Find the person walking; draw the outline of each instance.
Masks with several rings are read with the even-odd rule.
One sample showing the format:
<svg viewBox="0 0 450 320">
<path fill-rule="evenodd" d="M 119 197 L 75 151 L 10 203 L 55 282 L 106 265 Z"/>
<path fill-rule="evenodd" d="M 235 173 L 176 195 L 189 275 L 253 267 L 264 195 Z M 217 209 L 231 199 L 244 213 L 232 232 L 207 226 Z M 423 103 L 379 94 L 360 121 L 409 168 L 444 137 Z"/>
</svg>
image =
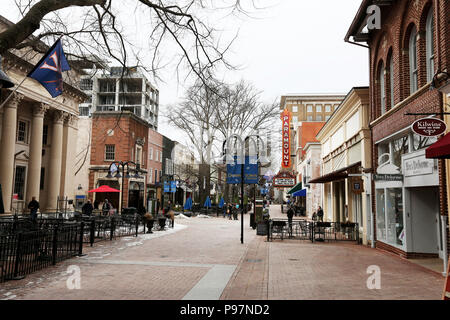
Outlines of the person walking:
<svg viewBox="0 0 450 320">
<path fill-rule="evenodd" d="M 318 207 L 317 216 L 319 221 L 323 222 L 323 217 L 324 213 L 321 207 L 321 206 Z"/>
<path fill-rule="evenodd" d="M 293 206 L 289 206 L 289 208 L 287 212 L 288 222 L 288 226 L 289 238 L 292 238 L 292 221 L 294 214 L 294 210 Z"/>
<path fill-rule="evenodd" d="M 36 222 L 37 220 L 37 212 L 39 208 L 39 202 L 37 201 L 35 196 L 33 196 L 31 201 L 30 201 L 28 205 L 28 209 L 30 209 L 30 217 L 33 222 Z"/>
<path fill-rule="evenodd" d="M 234 220 L 238 220 L 238 212 L 239 206 L 237 203 L 236 205 L 233 209 L 233 218 Z"/>
<path fill-rule="evenodd" d="M 82 214 L 89 216 L 91 216 L 92 213 L 94 208 L 90 200 L 86 200 L 88 201 L 82 206 Z"/>
<path fill-rule="evenodd" d="M 232 210 L 232 203 L 230 203 L 229 205 L 228 203 L 227 210 L 227 215 L 229 220 L 233 219 L 231 218 Z"/>
<path fill-rule="evenodd" d="M 102 209 L 103 216 L 107 216 L 111 207 L 110 202 L 109 204 L 108 199 L 105 199 L 103 204 Z"/>
</svg>

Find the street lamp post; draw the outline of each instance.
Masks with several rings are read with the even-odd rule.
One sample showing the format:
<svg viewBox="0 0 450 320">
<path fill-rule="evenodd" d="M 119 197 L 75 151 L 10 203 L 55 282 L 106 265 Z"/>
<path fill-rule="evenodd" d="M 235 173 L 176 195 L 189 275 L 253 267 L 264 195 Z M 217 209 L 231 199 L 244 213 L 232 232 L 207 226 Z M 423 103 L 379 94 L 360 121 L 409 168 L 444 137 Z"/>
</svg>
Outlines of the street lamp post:
<svg viewBox="0 0 450 320">
<path fill-rule="evenodd" d="M 230 159 L 227 150 L 230 150 L 230 140 L 233 138 L 239 142 L 238 146 L 234 147 L 236 148 L 240 155 L 241 167 L 241 211 L 241 240 L 242 245 L 244 242 L 244 221 L 243 223 L 244 217 L 244 177 L 245 155 L 246 143 L 251 140 L 253 142 L 257 156 L 257 164 L 261 160 L 259 156 L 259 146 L 257 142 L 255 142 L 254 138 L 259 139 L 262 143 L 264 149 L 264 141 L 257 135 L 250 135 L 244 138 L 244 142 L 239 135 L 233 134 L 224 141 L 223 146 L 223 153 L 225 157 L 226 163 L 234 163 L 234 158 Z M 259 169 L 258 172 L 259 175 Z"/>
<path fill-rule="evenodd" d="M 130 178 L 135 177 L 133 178 L 139 179 L 144 178 L 138 174 L 142 172 L 140 168 L 140 164 L 132 161 L 115 161 L 110 164 L 110 165 L 108 169 L 108 174 L 105 178 L 113 178 L 112 171 L 112 165 L 116 165 L 117 169 L 117 173 L 113 176 L 118 179 L 122 178 L 121 197 L 120 205 L 120 209 L 119 212 L 122 212 L 123 208 L 123 204 L 124 188 L 125 178 L 129 179 Z M 135 166 L 135 167 L 136 168 L 132 169 L 135 173 L 134 177 L 130 175 L 130 169 L 129 165 L 131 164 Z M 120 173 L 120 168 L 122 168 L 122 176 Z M 125 176 L 125 168 L 127 168 L 127 172 Z"/>
</svg>

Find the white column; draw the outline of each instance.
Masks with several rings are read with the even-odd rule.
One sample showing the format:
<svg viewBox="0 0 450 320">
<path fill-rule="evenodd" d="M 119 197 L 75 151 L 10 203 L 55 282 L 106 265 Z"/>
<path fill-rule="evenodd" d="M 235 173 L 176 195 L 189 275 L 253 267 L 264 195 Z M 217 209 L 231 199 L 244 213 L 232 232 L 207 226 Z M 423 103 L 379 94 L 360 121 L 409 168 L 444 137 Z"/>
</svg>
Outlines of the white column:
<svg viewBox="0 0 450 320">
<path fill-rule="evenodd" d="M 59 193 L 60 189 L 61 177 L 62 153 L 63 137 L 63 123 L 64 115 L 62 111 L 56 110 L 54 113 L 51 141 L 50 159 L 49 172 L 49 185 L 48 192 L 47 211 L 55 211 L 57 207 L 57 200 Z"/>
<path fill-rule="evenodd" d="M 3 108 L 3 115 L 1 144 L 0 169 L 0 182 L 2 189 L 2 196 L 5 213 L 11 212 L 12 190 L 14 171 L 14 160 L 16 136 L 17 114 L 17 108 L 23 97 L 16 94 Z"/>
<path fill-rule="evenodd" d="M 66 196 L 70 199 L 74 199 L 75 191 L 76 186 L 74 182 L 75 178 L 75 165 L 76 151 L 75 147 L 77 143 L 77 127 L 78 117 L 70 114 L 66 114 L 64 118 L 63 133 L 62 167 L 61 180 L 60 192 L 60 196 Z"/>
<path fill-rule="evenodd" d="M 41 103 L 41 104 L 33 108 L 33 115 L 31 127 L 31 134 L 29 154 L 30 156 L 29 160 L 27 181 L 26 204 L 34 197 L 39 201 L 40 187 L 40 180 L 42 160 L 42 147 L 43 127 L 44 117 L 45 113 L 48 108 L 47 104 Z"/>
</svg>

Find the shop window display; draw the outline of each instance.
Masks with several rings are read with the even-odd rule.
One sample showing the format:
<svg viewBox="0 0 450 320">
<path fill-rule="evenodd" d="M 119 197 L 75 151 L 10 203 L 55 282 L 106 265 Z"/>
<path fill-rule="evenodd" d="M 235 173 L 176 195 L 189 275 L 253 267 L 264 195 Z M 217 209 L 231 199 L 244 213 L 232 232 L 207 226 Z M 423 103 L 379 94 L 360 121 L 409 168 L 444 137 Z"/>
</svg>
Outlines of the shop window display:
<svg viewBox="0 0 450 320">
<path fill-rule="evenodd" d="M 404 233 L 403 214 L 402 193 L 402 188 L 393 188 L 387 189 L 386 196 L 386 202 L 387 224 L 387 241 L 389 244 L 393 244 L 401 246 L 403 245 Z"/>
<path fill-rule="evenodd" d="M 376 192 L 376 225 L 377 239 L 380 240 L 385 240 L 386 238 L 386 234 L 385 213 L 385 194 L 384 189 L 377 189 Z"/>
</svg>

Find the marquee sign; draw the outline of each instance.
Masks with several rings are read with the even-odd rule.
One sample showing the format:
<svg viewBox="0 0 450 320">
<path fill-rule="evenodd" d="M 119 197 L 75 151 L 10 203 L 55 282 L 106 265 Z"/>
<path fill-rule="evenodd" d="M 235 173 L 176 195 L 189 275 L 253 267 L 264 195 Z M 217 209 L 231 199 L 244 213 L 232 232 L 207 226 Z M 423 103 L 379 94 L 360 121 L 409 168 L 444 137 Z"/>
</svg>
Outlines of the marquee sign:
<svg viewBox="0 0 450 320">
<path fill-rule="evenodd" d="M 426 137 L 437 136 L 443 134 L 446 130 L 446 124 L 442 120 L 435 118 L 423 118 L 414 122 L 411 127 L 414 133 L 418 134 L 418 135 Z"/>
<path fill-rule="evenodd" d="M 288 168 L 291 166 L 290 147 L 290 121 L 291 115 L 287 108 L 285 109 L 282 114 L 281 116 L 282 120 L 282 167 L 284 168 Z"/>
<path fill-rule="evenodd" d="M 274 176 L 273 178 L 273 182 L 272 186 L 275 187 L 281 188 L 282 187 L 294 187 L 292 186 L 296 185 L 296 176 L 288 172 L 281 172 Z"/>
</svg>

